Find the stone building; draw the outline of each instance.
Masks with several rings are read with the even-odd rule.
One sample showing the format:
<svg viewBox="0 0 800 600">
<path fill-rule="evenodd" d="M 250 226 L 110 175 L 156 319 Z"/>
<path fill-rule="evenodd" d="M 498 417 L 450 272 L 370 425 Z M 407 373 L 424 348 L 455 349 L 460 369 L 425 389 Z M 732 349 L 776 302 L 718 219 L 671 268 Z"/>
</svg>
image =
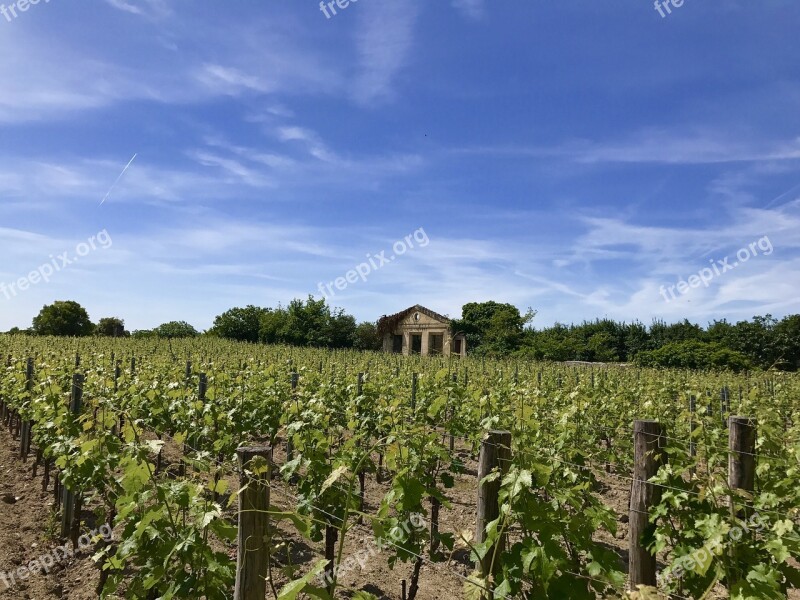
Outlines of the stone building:
<svg viewBox="0 0 800 600">
<path fill-rule="evenodd" d="M 451 331 L 450 319 L 418 304 L 396 314 L 382 317 L 378 322 L 378 333 L 383 337 L 383 352 L 408 355 L 413 354 L 423 355 L 466 356 L 466 340 L 463 333 Z"/>
</svg>

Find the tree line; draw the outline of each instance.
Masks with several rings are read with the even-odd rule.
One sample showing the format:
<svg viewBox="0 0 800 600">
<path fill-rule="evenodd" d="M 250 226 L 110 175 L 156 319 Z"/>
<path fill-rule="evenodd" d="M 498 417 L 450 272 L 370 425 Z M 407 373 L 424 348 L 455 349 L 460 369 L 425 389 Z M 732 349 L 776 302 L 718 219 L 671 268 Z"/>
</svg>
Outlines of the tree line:
<svg viewBox="0 0 800 600">
<path fill-rule="evenodd" d="M 795 370 L 800 366 L 800 315 L 791 315 L 779 320 L 769 315 L 732 323 L 725 320 L 714 320 L 705 327 L 686 321 L 671 324 L 658 320 L 647 326 L 637 321 L 629 323 L 605 319 L 567 325 L 558 323 L 549 327 L 537 328 L 532 325 L 536 312 L 530 309 L 523 315 L 514 305 L 490 301 L 464 304 L 460 318 L 451 320 L 451 331 L 466 335 L 468 352 L 474 356 L 527 358 L 536 360 L 629 363 L 657 367 L 746 370 L 753 368 Z M 294 299 L 286 307 L 266 308 L 251 305 L 233 308 L 215 317 L 212 328 L 202 333 L 185 321 L 170 321 L 150 330 L 126 331 L 123 318 L 115 317 L 101 318 L 95 325 L 86 310 L 75 301 L 59 301 L 44 307 L 27 330 L 13 329 L 8 333 L 26 333 L 35 335 L 181 338 L 205 335 L 244 342 L 376 351 L 383 347 L 375 322 L 358 322 L 343 310 L 329 307 L 324 299 L 316 300 L 311 295 L 306 300 Z"/>
<path fill-rule="evenodd" d="M 264 308 L 251 305 L 233 308 L 217 316 L 211 328 L 202 333 L 186 321 L 171 321 L 149 330 L 128 331 L 121 317 L 103 317 L 96 323 L 92 322 L 86 309 L 74 301 L 57 301 L 42 308 L 29 329 L 12 328 L 8 333 L 78 337 L 93 336 L 147 338 L 190 338 L 202 335 L 244 342 L 281 344 L 327 348 L 353 348 L 361 350 L 380 350 L 381 344 L 375 324 L 367 322 L 358 324 L 355 318 L 342 310 L 329 308 L 324 300 L 316 300 L 311 296 L 305 301 L 298 299 L 291 301 L 287 307 Z"/>
<path fill-rule="evenodd" d="M 686 321 L 669 324 L 659 319 L 647 326 L 637 321 L 629 323 L 603 319 L 568 325 L 559 323 L 549 327 L 537 328 L 530 325 L 536 314 L 531 309 L 523 316 L 514 305 L 485 302 L 468 304 L 463 307 L 462 319 L 453 322 L 453 327 L 467 334 L 467 346 L 472 354 L 501 357 L 510 356 L 540 360 L 618 363 L 633 363 L 644 366 L 699 369 L 723 368 L 740 371 L 756 368 L 764 369 L 797 370 L 800 365 L 800 315 L 791 315 L 779 320 L 769 315 L 732 323 L 725 320 L 714 320 L 705 327 Z"/>
</svg>

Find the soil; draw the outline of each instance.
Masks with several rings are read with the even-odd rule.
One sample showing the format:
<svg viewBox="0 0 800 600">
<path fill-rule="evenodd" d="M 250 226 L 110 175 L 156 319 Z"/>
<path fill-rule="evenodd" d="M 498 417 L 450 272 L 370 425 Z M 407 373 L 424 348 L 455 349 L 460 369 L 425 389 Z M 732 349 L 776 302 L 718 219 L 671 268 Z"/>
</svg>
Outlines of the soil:
<svg viewBox="0 0 800 600">
<path fill-rule="evenodd" d="M 0 432 L 0 546 L 0 598 L 11 600 L 47 600 L 54 599 L 89 600 L 98 596 L 93 592 L 99 578 L 97 566 L 90 560 L 92 548 L 55 565 L 51 568 L 34 573 L 27 573 L 25 578 L 19 577 L 17 573 L 20 568 L 53 553 L 63 542 L 53 536 L 57 525 L 53 515 L 53 491 L 43 491 L 41 475 L 35 478 L 32 474 L 33 457 L 24 464 L 19 457 L 19 441 L 14 439 L 4 427 Z"/>
<path fill-rule="evenodd" d="M 12 573 L 64 544 L 56 538 L 57 524 L 54 518 L 52 482 L 49 491 L 42 491 L 41 475 L 32 476 L 33 457 L 24 464 L 19 458 L 19 444 L 4 427 L 0 433 L 0 574 Z M 343 557 L 361 555 L 363 561 L 340 575 L 340 597 L 351 597 L 356 590 L 367 591 L 384 600 L 401 600 L 401 580 L 411 581 L 413 563 L 398 563 L 393 571 L 388 566 L 389 553 L 376 549 L 369 521 L 355 526 L 348 532 Z M 55 599 L 86 600 L 97 598 L 95 590 L 99 576 L 97 567 L 90 559 L 93 548 L 44 571 L 30 574 L 24 579 L 18 578 L 9 589 L 0 576 L 0 598 L 12 600 L 46 600 Z M 455 487 L 447 492 L 451 502 L 449 507 L 442 507 L 440 515 L 440 531 L 455 533 L 457 539 L 462 531 L 474 533 L 477 492 L 477 461 L 468 448 L 456 444 L 456 452 L 465 464 L 465 472 L 455 478 Z M 462 591 L 465 579 L 473 570 L 468 552 L 462 544 L 445 563 L 431 563 L 426 559 L 421 572 L 418 600 L 453 600 L 464 597 Z M 626 479 L 609 475 L 600 477 L 602 499 L 619 515 L 616 536 L 604 531 L 596 533 L 595 540 L 616 552 L 620 558 L 620 568 L 626 571 L 628 536 L 627 514 L 630 485 Z M 277 528 L 274 573 L 274 585 L 278 590 L 287 580 L 279 568 L 288 564 L 298 565 L 300 574 L 324 556 L 324 546 L 301 539 L 289 524 L 284 523 Z M 366 477 L 366 513 L 374 512 L 389 488 L 389 483 L 377 483 L 374 472 Z M 292 510 L 295 506 L 293 491 L 276 480 L 270 502 L 277 508 Z M 167 440 L 162 457 L 162 469 L 174 471 L 180 459 L 181 450 Z M 279 465 L 284 461 L 283 444 L 277 444 L 274 459 Z M 226 510 L 231 520 L 235 518 L 235 503 Z M 234 475 L 229 480 L 231 490 L 239 489 Z M 222 548 L 235 558 L 235 547 Z M 789 598 L 797 600 L 800 595 L 790 594 Z"/>
</svg>

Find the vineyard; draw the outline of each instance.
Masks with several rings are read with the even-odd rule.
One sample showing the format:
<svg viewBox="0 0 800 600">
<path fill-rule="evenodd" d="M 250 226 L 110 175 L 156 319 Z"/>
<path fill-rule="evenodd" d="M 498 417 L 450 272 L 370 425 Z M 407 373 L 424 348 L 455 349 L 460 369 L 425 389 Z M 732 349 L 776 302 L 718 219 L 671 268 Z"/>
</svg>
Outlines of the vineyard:
<svg viewBox="0 0 800 600">
<path fill-rule="evenodd" d="M 51 523 L 41 523 L 39 553 L 59 544 L 85 549 L 75 555 L 92 566 L 91 583 L 62 597 L 155 599 L 442 598 L 800 598 L 800 376 L 787 373 L 704 373 L 468 359 L 452 360 L 203 341 L 65 340 L 0 336 L 2 444 L 51 502 Z M 31 598 L 24 590 L 49 571 L 44 561 L 21 573 L 33 555 L 0 560 L 5 597 Z M 106 525 L 114 535 L 98 535 Z"/>
</svg>

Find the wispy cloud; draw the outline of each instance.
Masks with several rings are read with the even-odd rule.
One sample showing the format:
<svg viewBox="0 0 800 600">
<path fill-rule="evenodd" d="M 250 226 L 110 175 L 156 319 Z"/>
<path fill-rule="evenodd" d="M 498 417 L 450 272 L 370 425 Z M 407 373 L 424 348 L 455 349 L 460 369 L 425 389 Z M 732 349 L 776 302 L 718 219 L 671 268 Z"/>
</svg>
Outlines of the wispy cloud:
<svg viewBox="0 0 800 600">
<path fill-rule="evenodd" d="M 466 16 L 469 18 L 477 20 L 483 17 L 485 12 L 485 0 L 452 0 L 452 5 Z"/>
<path fill-rule="evenodd" d="M 356 39 L 359 58 L 359 70 L 354 83 L 354 99 L 361 104 L 368 105 L 392 99 L 395 93 L 396 80 L 401 71 L 406 67 L 411 59 L 414 40 L 414 28 L 418 11 L 416 0 L 410 0 L 405 2 L 372 2 L 363 6 L 360 27 Z"/>
<path fill-rule="evenodd" d="M 597 164 L 612 163 L 685 165 L 739 163 L 767 163 L 800 160 L 800 138 L 789 140 L 763 140 L 740 138 L 720 132 L 691 133 L 683 134 L 677 131 L 648 129 L 629 136 L 621 140 L 572 140 L 551 145 L 531 146 L 508 144 L 457 147 L 450 150 L 451 153 L 462 154 L 529 157 L 536 159 L 553 159 L 586 164 Z"/>
<path fill-rule="evenodd" d="M 135 4 L 126 0 L 105 0 L 106 3 L 119 10 L 139 16 L 151 18 L 162 18 L 172 13 L 168 3 L 164 0 L 137 0 L 139 4 Z"/>
</svg>

